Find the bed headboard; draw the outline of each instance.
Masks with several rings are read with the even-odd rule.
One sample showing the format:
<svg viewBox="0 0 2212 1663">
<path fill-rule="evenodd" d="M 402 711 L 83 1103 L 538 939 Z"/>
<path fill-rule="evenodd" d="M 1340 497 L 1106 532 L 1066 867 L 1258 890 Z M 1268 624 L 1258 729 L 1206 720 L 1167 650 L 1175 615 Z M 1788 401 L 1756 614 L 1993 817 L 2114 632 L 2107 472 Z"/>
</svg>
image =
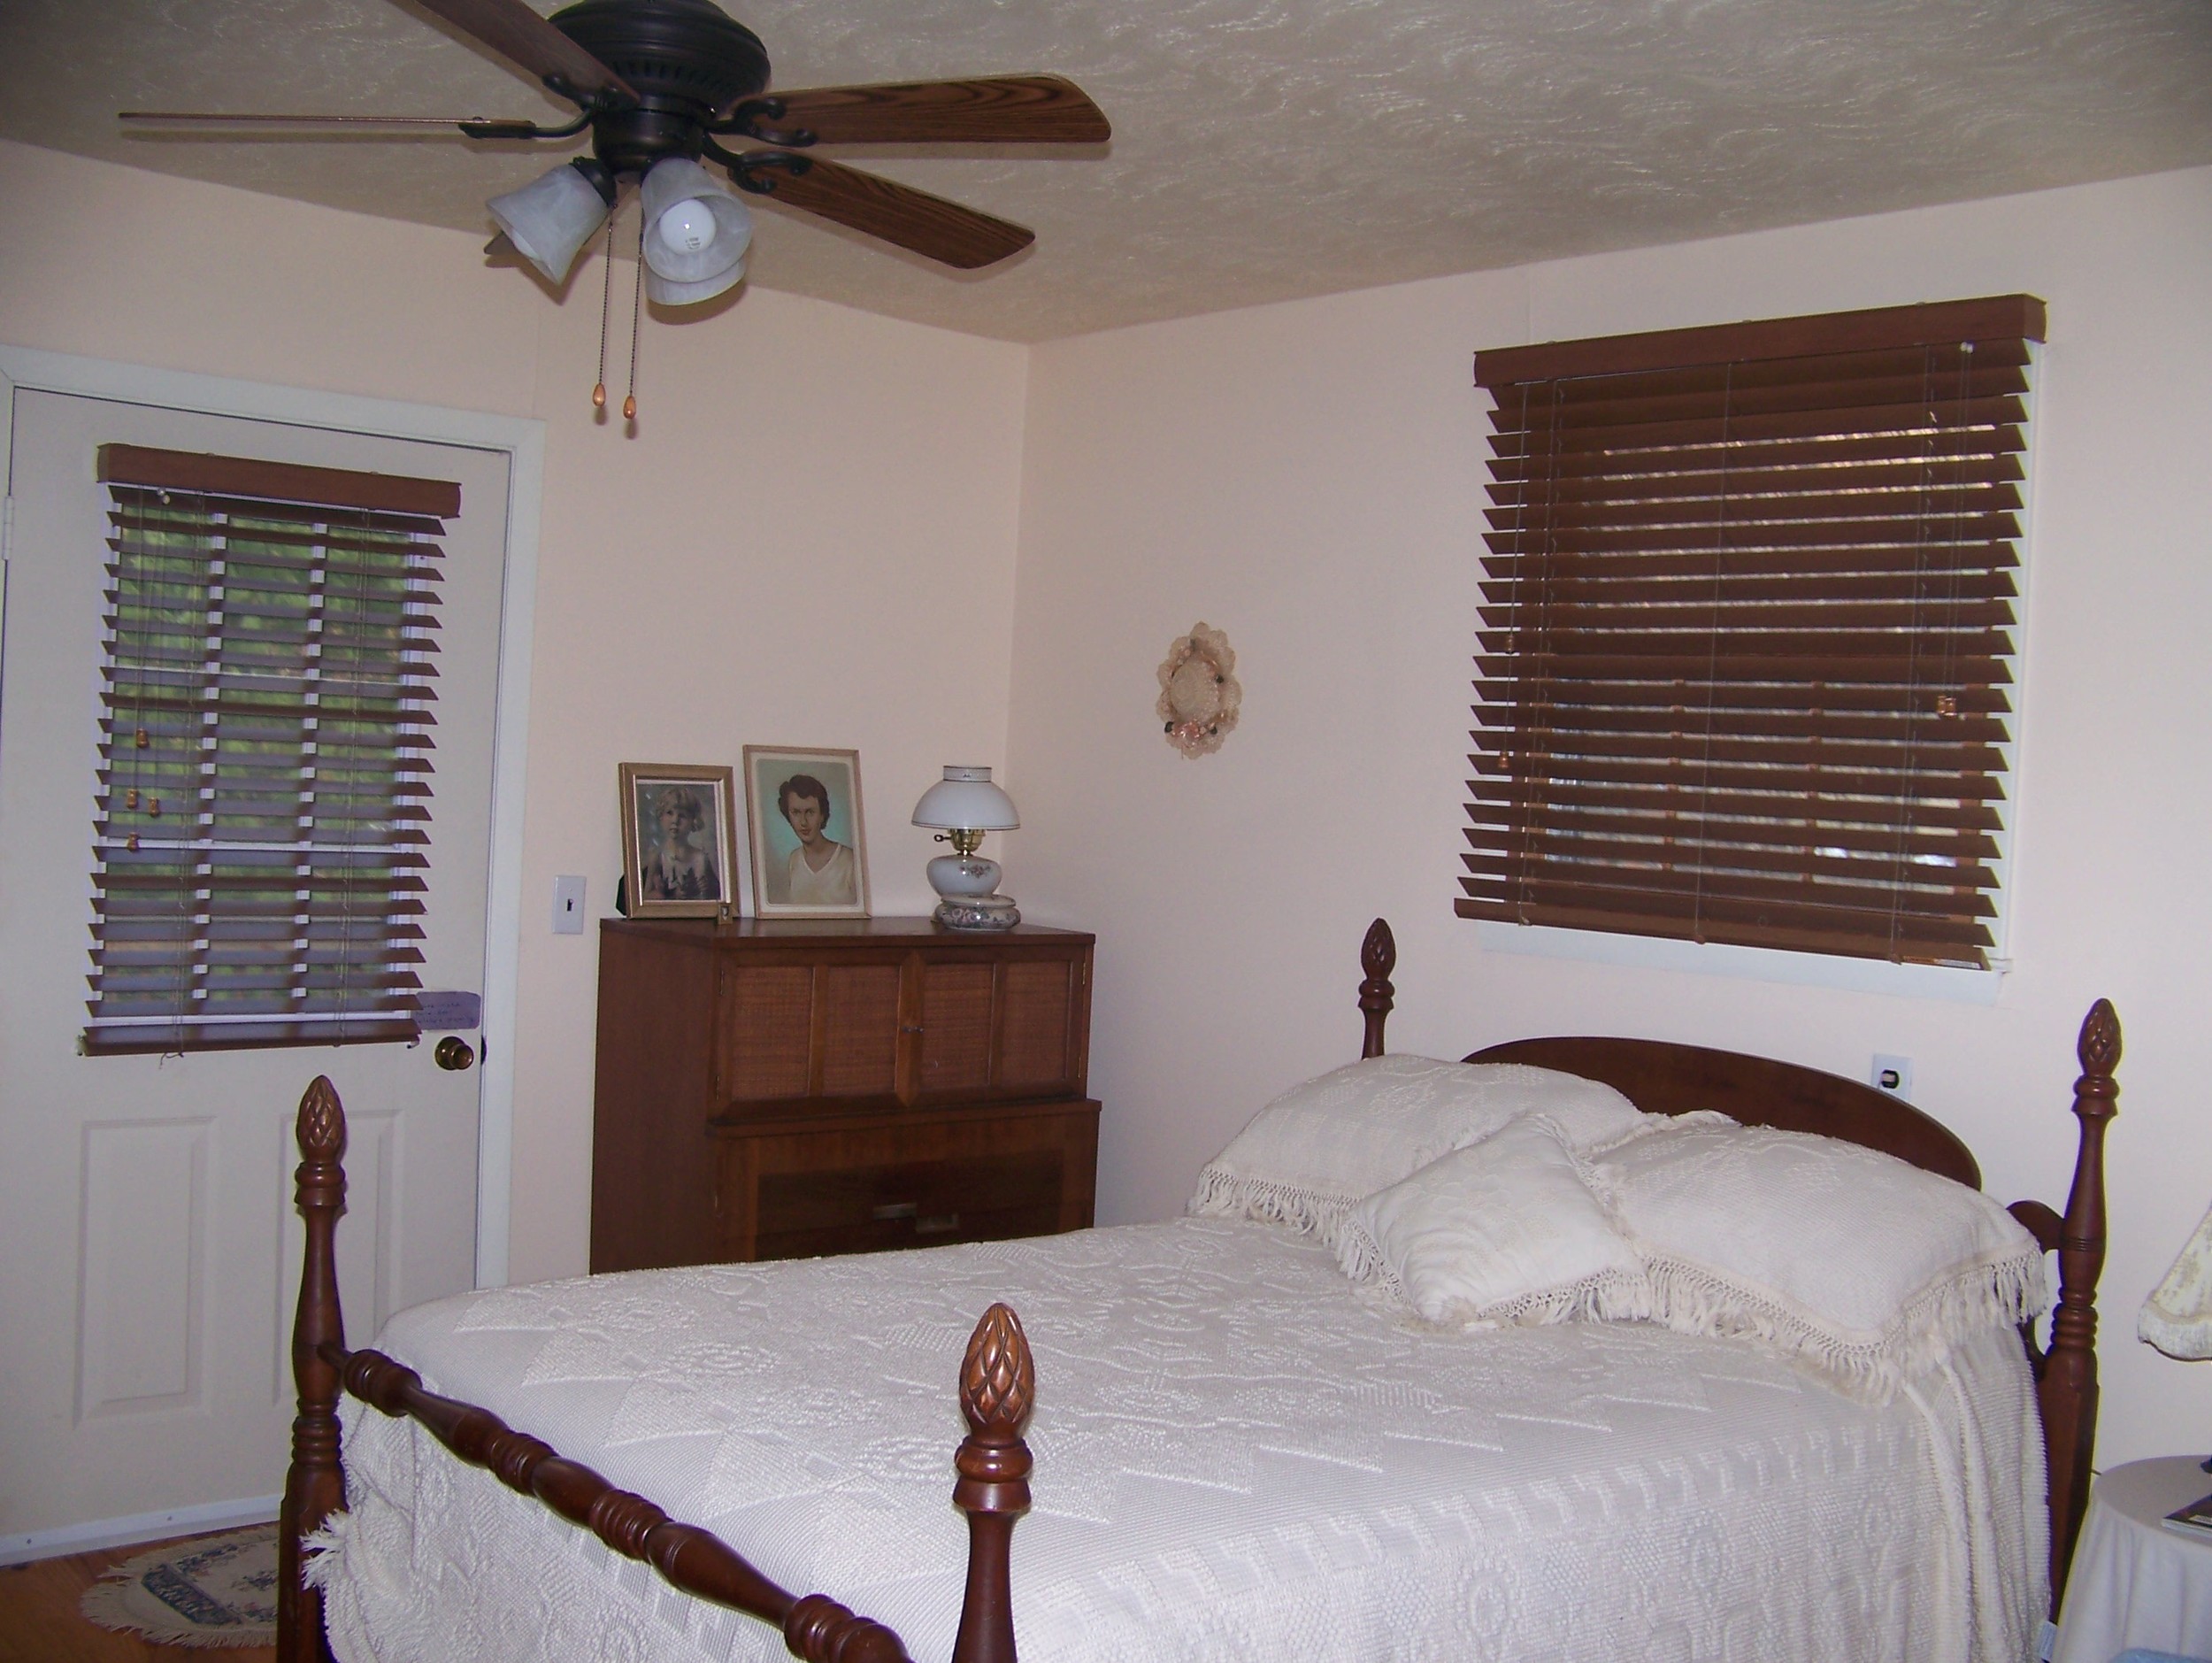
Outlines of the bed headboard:
<svg viewBox="0 0 2212 1663">
<path fill-rule="evenodd" d="M 1463 1059 L 1470 1062 L 1517 1062 L 1569 1073 L 1612 1085 L 1646 1113 L 1679 1114 L 1700 1109 L 1717 1110 L 1745 1124 L 1818 1134 L 1876 1148 L 1974 1189 L 1982 1187 L 1978 1164 L 1962 1142 L 1943 1126 L 1909 1105 L 1850 1079 L 1786 1062 L 1681 1043 L 1611 1037 L 1561 1036 L 1517 1040 L 1486 1048 Z"/>
<path fill-rule="evenodd" d="M 1802 1066 L 1736 1052 L 1663 1041 L 1599 1036 L 1555 1036 L 1511 1041 L 1477 1051 L 1463 1059 L 1472 1063 L 1517 1063 L 1557 1070 L 1609 1084 L 1647 1113 L 1678 1114 L 1701 1109 L 1718 1110 L 1742 1123 L 1824 1135 L 1881 1151 L 1977 1190 L 1982 1186 L 1978 1164 L 1965 1144 L 1946 1127 L 1909 1105 L 1858 1082 Z M 1360 1005 L 1368 1025 L 1364 1056 L 1378 1055 L 1395 991 L 1388 979 L 1395 961 L 1394 940 L 1386 921 L 1377 919 L 1363 944 Z"/>
</svg>

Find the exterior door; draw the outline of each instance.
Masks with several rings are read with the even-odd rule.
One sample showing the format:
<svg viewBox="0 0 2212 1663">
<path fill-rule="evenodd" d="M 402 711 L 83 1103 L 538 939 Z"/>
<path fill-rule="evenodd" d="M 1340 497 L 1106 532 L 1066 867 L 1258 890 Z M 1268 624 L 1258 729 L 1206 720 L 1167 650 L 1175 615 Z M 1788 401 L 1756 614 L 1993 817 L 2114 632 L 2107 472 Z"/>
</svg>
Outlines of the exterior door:
<svg viewBox="0 0 2212 1663">
<path fill-rule="evenodd" d="M 171 1510 L 273 1509 L 283 1479 L 292 1407 L 288 1350 L 301 1229 L 290 1203 L 291 1115 L 307 1081 L 323 1072 L 340 1088 L 351 1123 L 349 1209 L 338 1235 L 349 1338 L 365 1343 L 390 1311 L 473 1284 L 480 1073 L 436 1066 L 431 1041 L 87 1057 L 78 1048 L 87 1017 L 108 498 L 93 469 L 97 447 L 111 443 L 458 482 L 462 508 L 444 536 L 421 982 L 426 989 L 482 992 L 493 738 L 508 489 L 506 455 L 23 389 L 14 395 L 9 488 L 13 507 L 0 655 L 0 1544 Z"/>
</svg>

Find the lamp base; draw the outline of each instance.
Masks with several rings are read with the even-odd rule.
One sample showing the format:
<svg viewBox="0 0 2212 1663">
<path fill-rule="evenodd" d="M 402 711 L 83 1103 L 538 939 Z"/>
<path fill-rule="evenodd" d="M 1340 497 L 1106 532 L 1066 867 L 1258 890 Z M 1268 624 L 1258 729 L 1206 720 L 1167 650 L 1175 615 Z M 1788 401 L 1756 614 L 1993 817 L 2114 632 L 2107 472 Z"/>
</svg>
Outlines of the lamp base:
<svg viewBox="0 0 2212 1663">
<path fill-rule="evenodd" d="M 936 922 L 949 928 L 980 932 L 1009 930 L 1020 921 L 1019 911 L 1011 897 L 994 893 L 981 896 L 949 896 L 942 899 L 932 915 Z"/>
</svg>

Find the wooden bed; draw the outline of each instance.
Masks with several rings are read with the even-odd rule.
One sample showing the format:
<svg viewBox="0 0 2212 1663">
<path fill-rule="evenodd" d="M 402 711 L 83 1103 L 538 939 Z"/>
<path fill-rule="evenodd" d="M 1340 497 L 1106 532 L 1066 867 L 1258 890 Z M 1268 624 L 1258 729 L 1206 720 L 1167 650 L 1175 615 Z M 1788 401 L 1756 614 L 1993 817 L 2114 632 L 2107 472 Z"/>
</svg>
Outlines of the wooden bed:
<svg viewBox="0 0 2212 1663">
<path fill-rule="evenodd" d="M 775 1625 L 793 1655 L 818 1663 L 893 1663 L 908 1656 L 897 1635 L 820 1593 L 789 1594 L 709 1531 L 684 1524 L 482 1409 L 427 1392 L 414 1371 L 375 1351 L 345 1347 L 335 1272 L 334 1232 L 345 1199 L 343 1108 L 327 1079 L 317 1078 L 298 1105 L 296 1204 L 306 1222 L 306 1244 L 292 1350 L 299 1405 L 280 1524 L 279 1657 L 291 1663 L 327 1657 L 319 1592 L 304 1582 L 300 1542 L 345 1505 L 337 1408 L 342 1390 L 391 1416 L 411 1416 L 457 1457 L 594 1533 L 613 1551 L 650 1564 L 675 1588 Z M 1932 1118 L 1863 1084 L 1788 1063 L 1664 1042 L 1595 1037 L 1518 1040 L 1473 1052 L 1466 1061 L 1532 1063 L 1609 1083 L 1649 1113 L 1717 1108 L 1743 1122 L 1847 1138 L 1978 1189 L 1980 1172 L 1966 1145 Z M 2087 1499 L 2098 1400 L 2094 1295 L 2106 1250 L 2101 1142 L 2115 1107 L 2121 1028 L 2110 1004 L 2100 999 L 2082 1024 L 2072 1109 L 2079 1122 L 2078 1152 L 2064 1213 L 2036 1200 L 2015 1203 L 2010 1212 L 2060 1263 L 2060 1292 L 2047 1349 L 2024 1330 L 2048 1451 L 2051 1579 L 2055 1610 Z M 953 1454 L 955 1503 L 969 1520 L 968 1567 L 954 1663 L 1015 1663 L 1009 1551 L 1013 1526 L 1029 1503 L 1030 1453 L 1021 1436 L 1035 1392 L 1033 1359 L 1015 1313 L 995 1304 L 976 1326 L 959 1374 L 960 1402 L 970 1432 Z M 1394 997 L 1394 941 L 1379 919 L 1363 941 L 1358 1003 L 1366 1022 L 1362 1057 L 1380 1056 Z"/>
</svg>

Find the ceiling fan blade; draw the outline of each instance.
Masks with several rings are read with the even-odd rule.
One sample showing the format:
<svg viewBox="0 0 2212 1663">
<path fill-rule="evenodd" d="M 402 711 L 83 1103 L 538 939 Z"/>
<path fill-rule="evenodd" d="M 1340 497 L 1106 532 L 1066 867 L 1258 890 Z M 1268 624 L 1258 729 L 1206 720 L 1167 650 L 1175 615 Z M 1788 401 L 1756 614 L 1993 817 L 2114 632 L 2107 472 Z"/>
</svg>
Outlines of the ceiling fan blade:
<svg viewBox="0 0 2212 1663">
<path fill-rule="evenodd" d="M 740 184 L 775 200 L 809 212 L 959 269 L 975 269 L 1017 253 L 1034 242 L 1034 232 L 906 185 L 816 156 L 781 151 L 755 151 L 742 155 L 735 170 Z"/>
<path fill-rule="evenodd" d="M 603 95 L 634 104 L 639 101 L 637 93 L 620 77 L 520 0 L 415 0 L 416 4 L 449 22 L 561 94 L 580 104 Z"/>
<path fill-rule="evenodd" d="M 482 138 L 528 138 L 541 135 L 542 129 L 528 119 L 450 116 L 403 116 L 242 112 L 124 112 L 117 115 L 119 121 L 142 126 L 267 129 L 317 129 L 365 127 L 397 131 L 459 129 L 470 136 Z"/>
<path fill-rule="evenodd" d="M 735 108 L 742 129 L 767 142 L 995 142 L 1097 143 L 1110 138 L 1110 123 L 1088 96 L 1072 81 L 1053 74 L 781 90 L 752 104 L 780 103 L 781 114 L 771 117 L 764 111 L 749 119 L 745 104 Z"/>
</svg>

